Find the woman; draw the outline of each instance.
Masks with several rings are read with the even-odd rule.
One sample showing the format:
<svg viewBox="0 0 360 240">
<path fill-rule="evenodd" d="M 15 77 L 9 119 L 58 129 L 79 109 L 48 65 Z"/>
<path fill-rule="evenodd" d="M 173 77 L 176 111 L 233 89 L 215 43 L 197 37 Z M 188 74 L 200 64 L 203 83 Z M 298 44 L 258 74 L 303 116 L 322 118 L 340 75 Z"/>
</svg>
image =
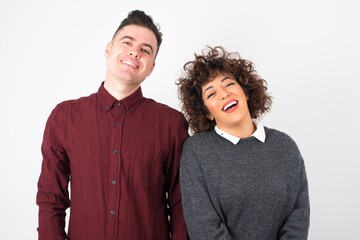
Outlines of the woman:
<svg viewBox="0 0 360 240">
<path fill-rule="evenodd" d="M 195 60 L 184 64 L 184 72 L 178 82 L 182 109 L 194 134 L 186 140 L 183 150 L 180 171 L 180 179 L 184 212 L 190 239 L 252 239 L 307 239 L 309 226 L 309 204 L 308 187 L 304 163 L 296 143 L 286 134 L 277 130 L 265 127 L 258 120 L 263 113 L 270 111 L 271 99 L 267 92 L 267 83 L 257 75 L 251 62 L 241 58 L 238 53 L 229 53 L 219 46 L 203 51 L 201 55 L 195 55 Z"/>
</svg>

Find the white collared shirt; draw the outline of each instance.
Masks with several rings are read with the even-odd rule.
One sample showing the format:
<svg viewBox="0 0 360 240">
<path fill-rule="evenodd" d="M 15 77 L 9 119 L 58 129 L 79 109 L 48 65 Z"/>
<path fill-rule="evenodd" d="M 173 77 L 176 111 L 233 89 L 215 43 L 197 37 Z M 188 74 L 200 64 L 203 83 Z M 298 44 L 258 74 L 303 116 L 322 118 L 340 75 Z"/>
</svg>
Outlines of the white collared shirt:
<svg viewBox="0 0 360 240">
<path fill-rule="evenodd" d="M 256 127 L 256 128 L 255 132 L 250 136 L 253 136 L 260 141 L 264 143 L 266 138 L 265 131 L 264 127 L 260 121 L 256 119 L 252 119 L 252 120 Z M 237 144 L 240 140 L 240 138 L 230 134 L 222 130 L 216 125 L 214 129 L 216 132 L 218 134 L 226 139 L 230 141 L 234 144 Z"/>
</svg>

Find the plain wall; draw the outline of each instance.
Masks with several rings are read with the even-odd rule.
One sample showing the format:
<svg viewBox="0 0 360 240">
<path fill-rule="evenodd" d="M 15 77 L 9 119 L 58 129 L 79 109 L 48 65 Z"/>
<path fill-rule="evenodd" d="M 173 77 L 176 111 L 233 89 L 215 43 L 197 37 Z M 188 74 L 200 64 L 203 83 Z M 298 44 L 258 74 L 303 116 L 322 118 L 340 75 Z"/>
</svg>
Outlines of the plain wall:
<svg viewBox="0 0 360 240">
<path fill-rule="evenodd" d="M 105 75 L 104 49 L 121 21 L 132 9 L 142 9 L 160 24 L 164 37 L 153 74 L 143 84 L 144 95 L 179 109 L 176 80 L 180 75 L 184 63 L 190 60 L 206 46 L 223 45 L 228 51 L 238 51 L 245 58 L 254 62 L 259 75 L 268 81 L 269 92 L 274 96 L 272 111 L 261 119 L 265 125 L 288 133 L 297 143 L 305 160 L 310 190 L 311 212 L 310 240 L 360 239 L 360 232 L 357 228 L 360 222 L 359 151 L 359 111 L 360 52 L 359 41 L 360 5 L 358 0 L 240 1 L 183 0 L 179 1 L 110 1 L 0 0 L 0 192 L 0 239 L 37 239 L 37 216 L 38 208 L 35 202 L 38 178 L 42 159 L 40 149 L 44 127 L 48 116 L 57 103 L 96 92 Z"/>
</svg>

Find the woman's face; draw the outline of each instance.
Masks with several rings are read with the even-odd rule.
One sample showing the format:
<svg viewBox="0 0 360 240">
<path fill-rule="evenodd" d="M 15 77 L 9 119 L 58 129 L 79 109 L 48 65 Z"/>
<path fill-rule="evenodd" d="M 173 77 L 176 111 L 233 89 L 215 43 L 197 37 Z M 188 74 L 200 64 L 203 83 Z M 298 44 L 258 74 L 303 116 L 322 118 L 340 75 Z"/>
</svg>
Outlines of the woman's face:
<svg viewBox="0 0 360 240">
<path fill-rule="evenodd" d="M 219 73 L 213 80 L 202 86 L 202 98 L 205 105 L 210 113 L 208 117 L 211 120 L 215 120 L 218 127 L 225 131 L 230 129 L 237 128 L 241 126 L 245 127 L 247 123 L 248 124 L 252 124 L 251 117 L 248 107 L 247 102 L 248 98 L 240 85 L 231 74 Z"/>
</svg>

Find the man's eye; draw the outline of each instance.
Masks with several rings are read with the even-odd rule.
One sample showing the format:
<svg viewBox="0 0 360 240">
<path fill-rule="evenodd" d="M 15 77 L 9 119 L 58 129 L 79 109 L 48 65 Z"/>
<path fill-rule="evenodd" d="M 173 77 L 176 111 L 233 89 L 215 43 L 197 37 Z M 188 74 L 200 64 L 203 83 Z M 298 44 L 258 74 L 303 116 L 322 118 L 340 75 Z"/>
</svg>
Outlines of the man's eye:
<svg viewBox="0 0 360 240">
<path fill-rule="evenodd" d="M 146 49 L 142 49 L 142 52 L 149 55 L 150 53 L 150 51 Z"/>
<path fill-rule="evenodd" d="M 123 44 L 126 45 L 130 45 L 130 42 L 126 41 L 124 41 Z"/>
</svg>

